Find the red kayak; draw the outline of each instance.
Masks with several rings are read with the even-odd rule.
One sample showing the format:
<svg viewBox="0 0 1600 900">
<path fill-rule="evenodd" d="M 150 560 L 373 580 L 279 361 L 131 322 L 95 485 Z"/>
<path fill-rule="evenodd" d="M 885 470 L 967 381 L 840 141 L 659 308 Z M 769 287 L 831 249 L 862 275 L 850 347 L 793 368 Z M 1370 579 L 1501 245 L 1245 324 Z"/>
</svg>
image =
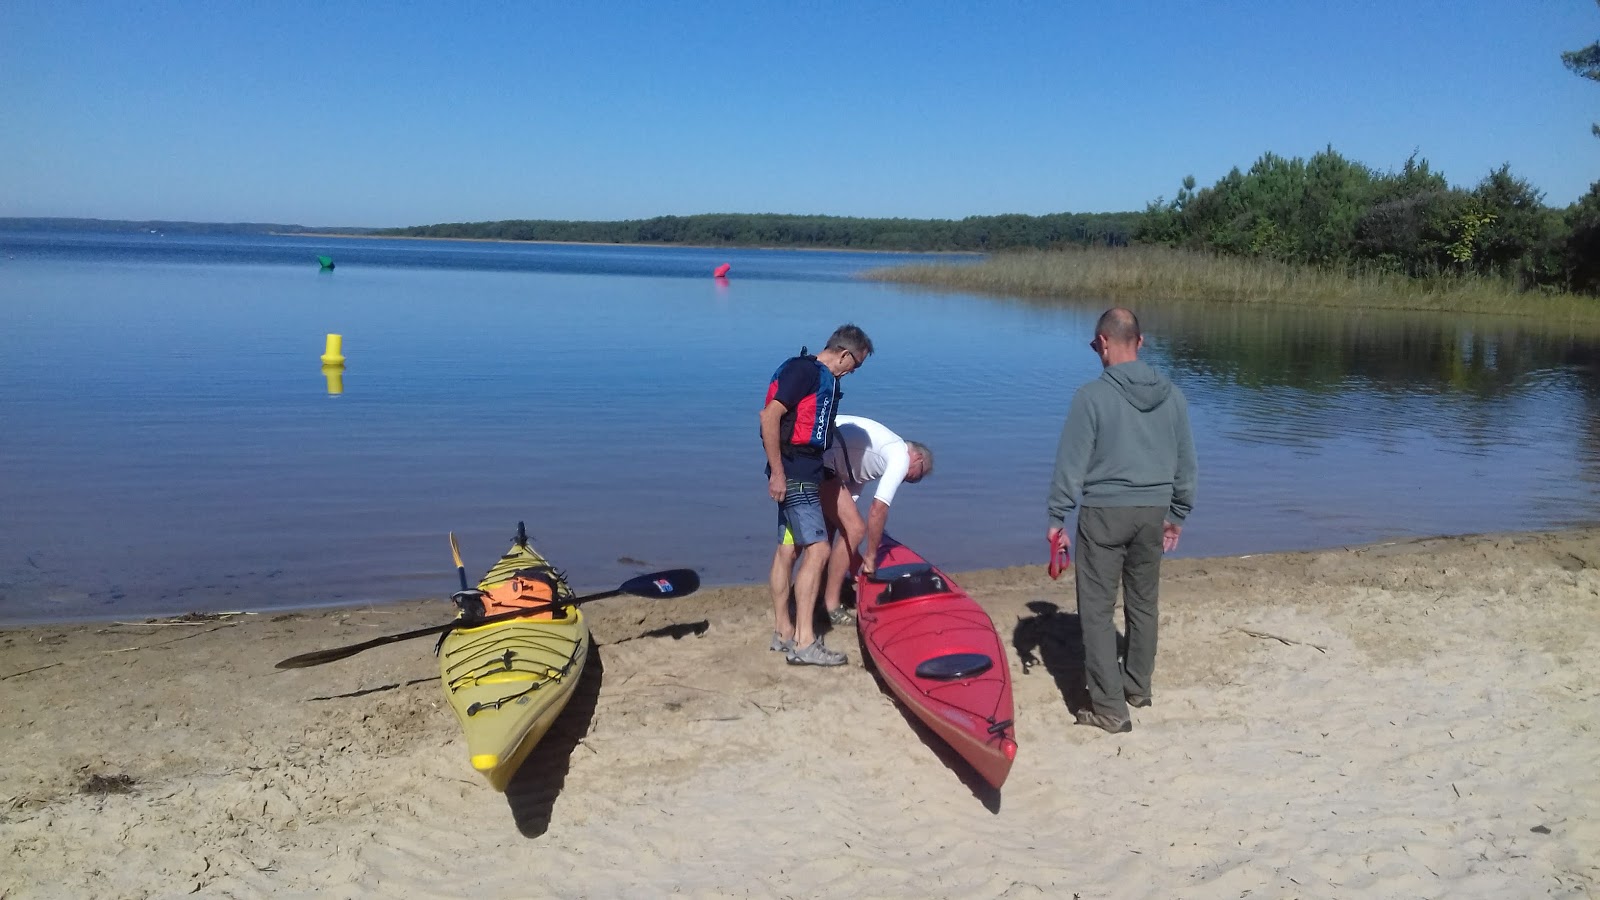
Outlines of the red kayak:
<svg viewBox="0 0 1600 900">
<path fill-rule="evenodd" d="M 948 576 L 907 547 L 884 536 L 874 577 L 857 581 L 858 623 L 862 643 L 885 682 L 906 707 L 969 762 L 984 780 L 997 789 L 1005 782 L 1016 753 L 1011 677 L 1007 657 L 995 627 L 983 609 Z"/>
</svg>

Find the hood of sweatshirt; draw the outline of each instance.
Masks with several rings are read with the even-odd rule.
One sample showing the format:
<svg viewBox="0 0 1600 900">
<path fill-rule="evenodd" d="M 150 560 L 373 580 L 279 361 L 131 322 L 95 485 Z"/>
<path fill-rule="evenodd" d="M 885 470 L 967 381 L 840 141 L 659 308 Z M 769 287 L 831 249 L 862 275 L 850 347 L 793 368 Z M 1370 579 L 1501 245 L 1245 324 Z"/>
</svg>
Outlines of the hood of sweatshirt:
<svg viewBox="0 0 1600 900">
<path fill-rule="evenodd" d="M 1141 412 L 1148 412 L 1158 407 L 1168 399 L 1172 390 L 1172 384 L 1165 376 L 1139 359 L 1109 367 L 1103 371 L 1101 378 L 1111 383 L 1131 405 Z"/>
</svg>

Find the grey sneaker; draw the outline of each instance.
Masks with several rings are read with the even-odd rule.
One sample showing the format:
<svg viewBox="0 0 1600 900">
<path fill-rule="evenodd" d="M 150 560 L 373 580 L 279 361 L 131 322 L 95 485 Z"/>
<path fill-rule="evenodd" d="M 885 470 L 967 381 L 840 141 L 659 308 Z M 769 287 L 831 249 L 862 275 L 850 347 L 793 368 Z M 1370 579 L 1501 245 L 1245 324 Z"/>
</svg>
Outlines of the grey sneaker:
<svg viewBox="0 0 1600 900">
<path fill-rule="evenodd" d="M 832 625 L 841 626 L 852 625 L 856 623 L 856 615 L 850 610 L 842 606 L 828 612 L 828 617 Z"/>
<path fill-rule="evenodd" d="M 1097 712 L 1089 708 L 1076 712 L 1076 724 L 1095 726 L 1114 734 L 1131 732 L 1132 728 L 1131 720 L 1125 719 L 1117 719 L 1109 715 Z"/>
<path fill-rule="evenodd" d="M 845 653 L 831 650 L 824 645 L 823 640 L 819 637 L 811 644 L 803 648 L 797 647 L 792 648 L 787 655 L 786 660 L 789 665 L 796 665 L 839 666 L 847 663 L 847 657 Z"/>
<path fill-rule="evenodd" d="M 1130 707 L 1139 708 L 1147 708 L 1152 705 L 1152 701 L 1149 696 L 1137 694 L 1126 694 L 1126 701 Z"/>
<path fill-rule="evenodd" d="M 792 653 L 794 649 L 794 643 L 793 639 L 783 639 L 777 631 L 774 630 L 769 648 L 770 651 L 776 651 L 785 653 L 786 655 Z"/>
</svg>

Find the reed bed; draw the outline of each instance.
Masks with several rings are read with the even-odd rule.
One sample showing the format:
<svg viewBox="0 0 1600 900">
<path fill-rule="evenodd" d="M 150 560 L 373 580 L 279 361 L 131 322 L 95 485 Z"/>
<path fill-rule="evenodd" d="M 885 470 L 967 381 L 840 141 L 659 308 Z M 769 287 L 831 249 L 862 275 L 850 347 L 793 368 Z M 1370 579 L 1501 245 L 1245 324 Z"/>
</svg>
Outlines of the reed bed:
<svg viewBox="0 0 1600 900">
<path fill-rule="evenodd" d="M 1221 256 L 1154 246 L 1004 252 L 974 263 L 915 264 L 870 270 L 865 278 L 990 294 L 1123 301 L 1150 300 L 1183 300 L 1364 309 L 1422 310 L 1521 316 L 1600 322 L 1600 298 L 1565 293 L 1521 292 L 1509 281 L 1477 276 L 1443 276 L 1424 279 L 1377 271 L 1332 271 L 1265 260 Z"/>
</svg>

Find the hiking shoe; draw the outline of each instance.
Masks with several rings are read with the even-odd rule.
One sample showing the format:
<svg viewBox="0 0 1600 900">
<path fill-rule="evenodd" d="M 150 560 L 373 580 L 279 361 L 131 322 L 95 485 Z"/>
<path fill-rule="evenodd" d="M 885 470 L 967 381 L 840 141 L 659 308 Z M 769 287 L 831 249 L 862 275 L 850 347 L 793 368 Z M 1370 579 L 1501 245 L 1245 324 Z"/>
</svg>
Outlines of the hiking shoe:
<svg viewBox="0 0 1600 900">
<path fill-rule="evenodd" d="M 828 612 L 828 616 L 830 623 L 836 626 L 852 625 L 856 623 L 856 615 L 850 610 L 842 606 Z"/>
<path fill-rule="evenodd" d="M 1126 694 L 1126 703 L 1131 707 L 1138 708 L 1146 708 L 1151 706 L 1152 700 L 1149 696 L 1137 694 Z"/>
<path fill-rule="evenodd" d="M 824 645 L 823 640 L 819 637 L 811 644 L 803 648 L 799 647 L 792 647 L 786 657 L 787 664 L 794 665 L 838 666 L 847 663 L 847 657 L 845 653 L 829 649 Z"/>
<path fill-rule="evenodd" d="M 1076 712 L 1076 724 L 1093 726 L 1098 727 L 1107 732 L 1115 734 L 1132 732 L 1132 720 L 1120 719 L 1088 709 Z"/>
<path fill-rule="evenodd" d="M 769 647 L 769 651 L 778 651 L 787 654 L 792 653 L 794 649 L 794 643 L 793 639 L 783 639 L 777 631 L 773 631 L 772 638 Z"/>
</svg>

